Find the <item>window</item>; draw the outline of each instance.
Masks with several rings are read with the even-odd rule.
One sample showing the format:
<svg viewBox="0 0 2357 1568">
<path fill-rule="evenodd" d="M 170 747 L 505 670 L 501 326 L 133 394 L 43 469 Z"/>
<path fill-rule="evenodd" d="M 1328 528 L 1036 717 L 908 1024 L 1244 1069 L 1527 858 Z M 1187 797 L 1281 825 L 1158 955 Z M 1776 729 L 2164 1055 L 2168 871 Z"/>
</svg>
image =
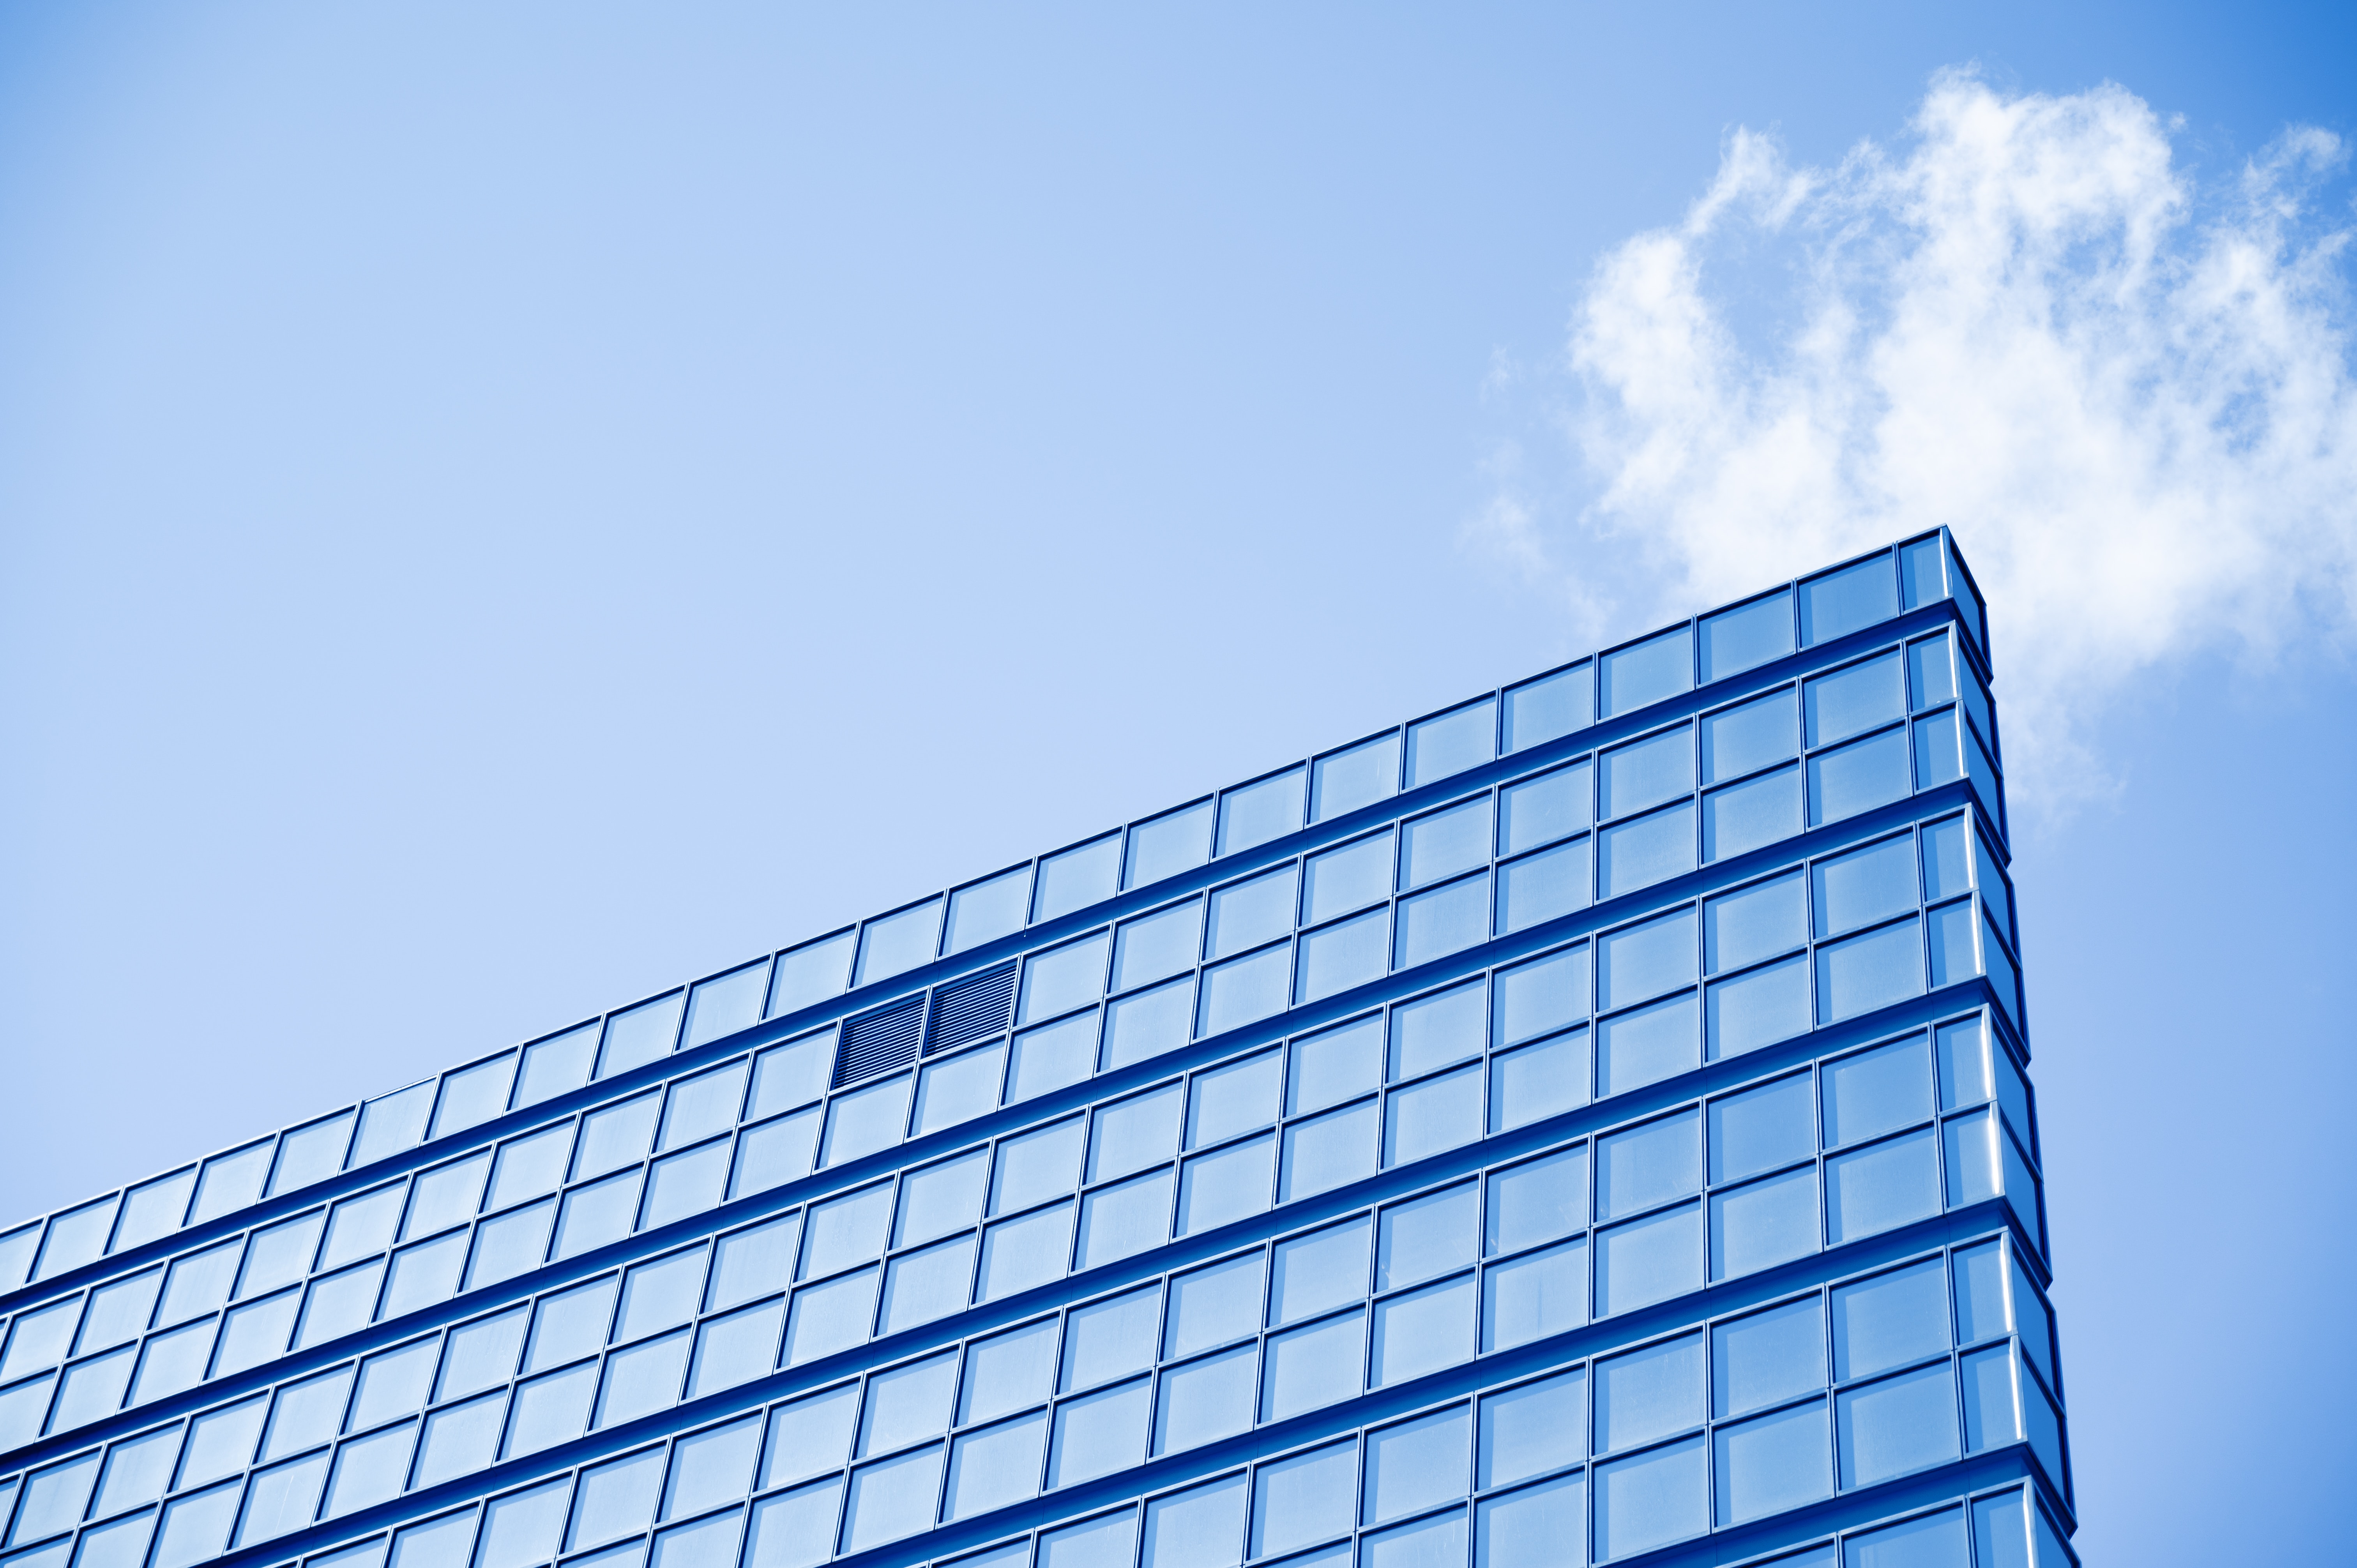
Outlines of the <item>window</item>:
<svg viewBox="0 0 2357 1568">
<path fill-rule="evenodd" d="M 1396 789 L 1399 768 L 1399 736 L 1394 731 L 1317 760 L 1313 767 L 1309 816 L 1313 822 L 1327 821 L 1393 795 Z"/>
<path fill-rule="evenodd" d="M 1305 772 L 1298 767 L 1229 791 L 1221 800 L 1217 853 L 1222 855 L 1237 853 L 1296 831 L 1302 823 Z"/>
<path fill-rule="evenodd" d="M 1205 800 L 1141 823 L 1130 830 L 1123 886 L 1133 887 L 1162 879 L 1202 864 L 1211 853 L 1214 810 L 1212 801 Z"/>
<path fill-rule="evenodd" d="M 1608 654 L 1599 659 L 1602 714 L 1609 716 L 1620 714 L 1690 690 L 1692 683 L 1692 649 L 1688 627 L 1681 626 Z"/>
<path fill-rule="evenodd" d="M 1495 755 L 1496 708 L 1493 701 L 1485 699 L 1407 726 L 1406 784 L 1412 789 L 1489 760 Z"/>
<path fill-rule="evenodd" d="M 1501 791 L 1498 854 L 1509 856 L 1563 838 L 1590 826 L 1591 765 L 1582 761 L 1509 786 Z"/>
<path fill-rule="evenodd" d="M 1855 564 L 1809 580 L 1801 585 L 1800 609 L 1802 640 L 1804 646 L 1815 646 L 1899 614 L 1895 583 L 1889 553 L 1882 552 Z"/>
<path fill-rule="evenodd" d="M 1512 752 L 1565 736 L 1593 722 L 1593 666 L 1585 661 L 1526 682 L 1505 692 L 1504 749 Z"/>
<path fill-rule="evenodd" d="M 1597 810 L 1599 819 L 1608 820 L 1630 815 L 1692 791 L 1695 787 L 1694 736 L 1688 726 L 1683 726 L 1603 753 L 1599 759 Z"/>
<path fill-rule="evenodd" d="M 1703 682 L 1711 682 L 1792 653 L 1794 648 L 1792 596 L 1789 591 L 1781 590 L 1705 618 L 1700 623 L 1700 660 Z"/>
</svg>

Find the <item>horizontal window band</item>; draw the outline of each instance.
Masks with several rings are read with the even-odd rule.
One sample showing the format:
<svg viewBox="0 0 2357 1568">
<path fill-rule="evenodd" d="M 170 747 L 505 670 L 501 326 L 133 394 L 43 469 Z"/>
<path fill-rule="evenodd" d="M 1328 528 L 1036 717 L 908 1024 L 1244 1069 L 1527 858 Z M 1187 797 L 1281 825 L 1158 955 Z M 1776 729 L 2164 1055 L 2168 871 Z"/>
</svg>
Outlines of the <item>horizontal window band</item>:
<svg viewBox="0 0 2357 1568">
<path fill-rule="evenodd" d="M 849 1015 L 894 993 L 967 974 L 1101 923 L 1259 869 L 1492 784 L 1512 779 L 1720 705 L 1953 621 L 1962 628 L 1956 643 L 1978 652 L 1955 598 L 1943 597 L 1858 630 L 1533 746 L 1391 795 L 1369 805 L 1104 900 L 800 1010 L 539 1103 L 530 1112 L 542 1115 L 594 1102 L 619 1087 L 643 1085 L 702 1062 Z M 177 1251 L 382 1177 L 404 1173 L 516 1125 L 513 1111 L 309 1187 L 193 1225 L 0 1296 L 0 1312 Z M 2002 813 L 1993 801 L 1989 812 L 2002 854 Z M 622 1016 L 640 1003 L 600 1017 Z M 689 986 L 661 993 L 684 995 Z"/>
<path fill-rule="evenodd" d="M 545 1264 L 478 1293 L 468 1293 L 310 1349 L 287 1353 L 247 1373 L 212 1380 L 185 1392 L 109 1416 L 101 1428 L 210 1402 L 274 1369 L 328 1364 L 351 1346 L 372 1347 L 592 1274 L 615 1262 L 651 1255 L 855 1187 L 1000 1135 L 1059 1119 L 1193 1067 L 1208 1065 L 1266 1043 L 1225 1038 L 1205 1042 L 963 1123 L 626 1237 L 575 1257 Z M 1984 1002 L 1988 983 L 1975 976 L 1962 983 L 1631 1090 L 1577 1107 L 1539 1122 L 1480 1138 L 1404 1166 L 1380 1171 L 1341 1188 L 1260 1212 L 1280 1224 L 1307 1223 L 1291 1217 L 1326 1211 L 1339 1198 L 1344 1211 L 1365 1194 L 1420 1184 L 1431 1171 L 1501 1161 L 1778 1071 Z M 69 1433 L 39 1440 L 28 1447 L 50 1452 Z"/>
<path fill-rule="evenodd" d="M 1073 1106 L 1166 1070 L 1312 1028 L 1464 973 L 1491 969 L 1619 924 L 1660 906 L 1674 906 L 1953 811 L 1970 799 L 1964 780 L 1957 780 L 1695 870 L 1405 969 L 1163 1054 L 961 1125 L 968 1130 L 1018 1124 L 1047 1106 Z M 502 1115 L 398 1155 L 270 1199 L 0 1296 L 0 1311 L 18 1311 L 235 1233 L 401 1176 L 533 1127 L 636 1095 L 810 1030 L 771 1020 Z M 954 1129 L 899 1143 L 880 1154 L 943 1146 L 926 1143 Z M 857 1016 L 892 1017 L 925 999 L 919 995 Z M 2021 1058 L 2030 1058 L 2020 1034 L 2008 1030 Z"/>
<path fill-rule="evenodd" d="M 1934 1249 L 1977 1241 L 2005 1227 L 1996 1199 L 1764 1272 L 1374 1390 L 1176 1455 L 1145 1461 L 1108 1476 L 831 1562 L 831 1565 L 913 1564 L 974 1544 L 1172 1487 L 1254 1459 L 1280 1454 L 1579 1360 L 1610 1353 L 1807 1289 L 1871 1272 Z M 928 1336 L 921 1330 L 878 1341 L 643 1417 L 220 1557 L 220 1563 L 260 1563 L 319 1549 L 534 1483 L 838 1381 L 872 1366 L 918 1357 L 931 1343 L 953 1344 L 1038 1313 L 1040 1294 L 1054 1300 L 1098 1294 L 1049 1287 L 1001 1304 L 980 1324 L 969 1313 L 959 1334 Z M 1845 1496 L 1835 1502 L 1881 1497 L 1926 1477 L 1917 1475 Z M 1960 1470 L 1951 1464 L 1927 1474 L 1943 1477 Z M 1702 1539 L 1721 1543 L 1738 1531 L 1722 1531 Z M 1168 1262 L 1146 1273 L 1151 1278 L 1169 1270 Z M 1778 1515 L 1768 1525 L 1800 1516 Z"/>
<path fill-rule="evenodd" d="M 1180 1237 L 1092 1270 L 1075 1270 L 1004 1301 L 979 1304 L 899 1334 L 877 1336 L 826 1359 L 825 1365 L 856 1365 L 913 1352 L 891 1347 L 946 1342 L 1040 1310 L 1040 1304 L 1092 1296 L 1255 1243 L 1546 1150 L 1566 1141 L 1609 1128 L 1894 1034 L 1908 1032 L 1970 1006 L 1989 1015 L 1985 981 L 1975 979 L 1502 1133 L 1488 1135 L 1294 1202 L 1276 1204 L 1200 1234 Z M 172 1417 L 206 1409 L 436 1329 L 470 1319 L 874 1181 L 885 1153 L 723 1205 L 352 1333 L 64 1433 L 40 1438 L 0 1458 L 0 1476 Z M 2034 1242 L 2025 1234 L 2023 1246 L 2044 1286 L 2051 1277 Z M 1724 1290 L 1751 1281 L 1746 1277 L 1705 1289 Z"/>
</svg>

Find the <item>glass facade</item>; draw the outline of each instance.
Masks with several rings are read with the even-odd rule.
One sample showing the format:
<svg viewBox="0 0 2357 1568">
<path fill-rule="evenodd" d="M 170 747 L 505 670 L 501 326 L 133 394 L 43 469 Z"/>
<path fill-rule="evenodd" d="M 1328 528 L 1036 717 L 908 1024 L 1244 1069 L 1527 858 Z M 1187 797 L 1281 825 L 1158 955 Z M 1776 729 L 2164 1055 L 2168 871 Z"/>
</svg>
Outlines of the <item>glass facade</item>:
<svg viewBox="0 0 2357 1568">
<path fill-rule="evenodd" d="M 778 1568 L 835 1562 L 1010 1568 L 1456 1568 L 1634 1561 L 1887 1568 L 2061 1568 L 2074 1521 L 1983 606 L 1949 538 L 1936 533 L 1884 551 L 0 1235 L 0 1568 L 178 1568 L 214 1561 L 347 1568 Z"/>
</svg>

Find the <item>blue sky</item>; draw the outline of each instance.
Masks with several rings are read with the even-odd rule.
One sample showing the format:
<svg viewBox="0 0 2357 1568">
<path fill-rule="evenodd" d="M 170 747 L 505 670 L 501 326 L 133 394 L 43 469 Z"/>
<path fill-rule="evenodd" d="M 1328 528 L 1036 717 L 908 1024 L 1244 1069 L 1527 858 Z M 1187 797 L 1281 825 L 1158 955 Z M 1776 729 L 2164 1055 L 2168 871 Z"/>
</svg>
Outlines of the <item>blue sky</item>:
<svg viewBox="0 0 2357 1568">
<path fill-rule="evenodd" d="M 1975 562 L 2021 589 L 1997 687 L 2018 741 L 2018 856 L 2082 1512 L 2089 1561 L 2194 1562 L 2337 1543 L 2331 1505 L 2351 1461 L 2347 1132 L 2357 1032 L 2344 1004 L 2357 689 L 2348 659 L 2352 523 L 2346 141 L 2357 129 L 2352 23 L 2322 7 L 1510 7 L 886 8 L 94 5 L 0 15 L 0 681 L 11 740 L 0 783 L 0 1213 L 34 1213 L 914 897 L 1581 651 L 1945 508 Z M 2115 177 L 2043 234 L 2066 287 L 2050 314 L 1972 316 L 1916 199 L 1961 165 L 1931 127 L 1938 71 L 2026 156 L 1978 175 L 2022 209 L 2100 154 Z M 2166 209 L 2152 274 L 2115 289 L 2115 231 Z M 1818 466 L 1770 467 L 1783 411 L 1825 439 Z M 1666 354 L 1660 278 L 1713 327 Z M 1842 353 L 1794 349 L 1832 310 L 1861 324 Z M 2038 392 L 1958 407 L 1956 385 Z M 1675 483 L 1642 463 L 1674 437 Z"/>
</svg>

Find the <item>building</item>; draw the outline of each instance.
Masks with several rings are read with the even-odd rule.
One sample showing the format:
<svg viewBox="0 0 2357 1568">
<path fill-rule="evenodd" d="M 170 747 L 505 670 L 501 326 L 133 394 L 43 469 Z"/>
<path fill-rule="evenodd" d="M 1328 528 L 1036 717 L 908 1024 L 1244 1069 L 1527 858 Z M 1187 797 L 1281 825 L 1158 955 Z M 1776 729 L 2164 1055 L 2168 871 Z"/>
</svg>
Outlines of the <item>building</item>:
<svg viewBox="0 0 2357 1568">
<path fill-rule="evenodd" d="M 0 1235 L 0 1568 L 179 1568 L 200 1562 L 440 1568 L 942 1563 L 1047 1568 L 1746 1563 L 1874 1568 L 2060 1568 L 2073 1527 L 1982 603 L 1949 539 L 1934 533 L 1839 567 Z"/>
</svg>

